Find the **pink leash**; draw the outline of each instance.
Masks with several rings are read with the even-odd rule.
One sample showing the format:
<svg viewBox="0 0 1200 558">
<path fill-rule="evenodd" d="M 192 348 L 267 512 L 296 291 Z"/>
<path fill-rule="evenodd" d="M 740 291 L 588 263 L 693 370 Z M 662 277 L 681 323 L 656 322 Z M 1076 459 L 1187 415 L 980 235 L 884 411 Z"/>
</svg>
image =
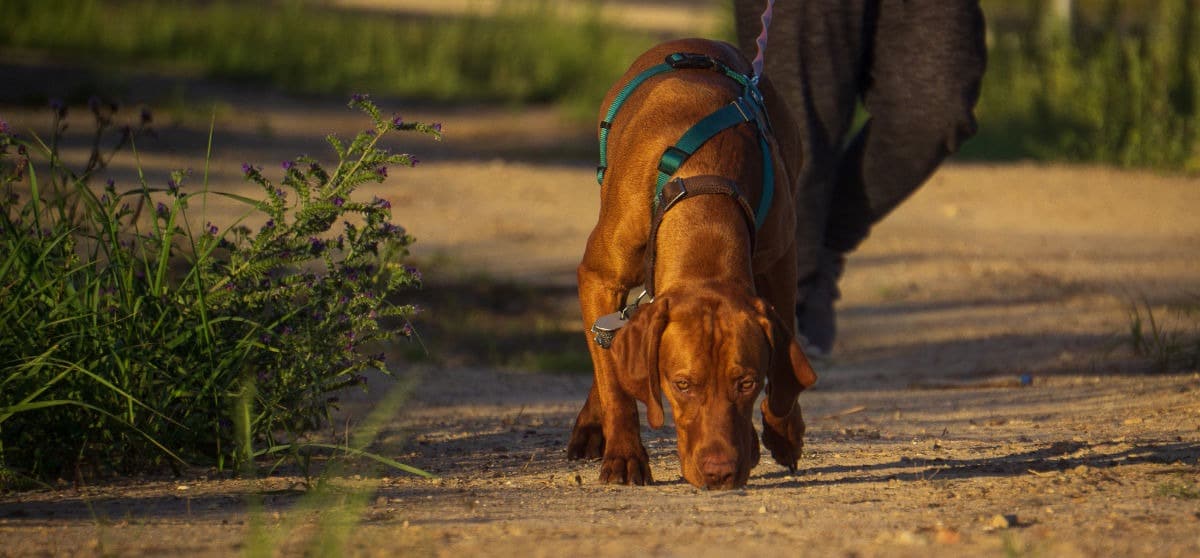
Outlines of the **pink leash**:
<svg viewBox="0 0 1200 558">
<path fill-rule="evenodd" d="M 752 63 L 753 73 L 753 80 L 756 84 L 763 71 L 765 50 L 768 38 L 768 29 L 772 19 L 774 0 L 768 0 L 766 8 L 761 17 L 762 26 L 762 30 L 756 39 L 757 53 L 755 58 Z"/>
</svg>

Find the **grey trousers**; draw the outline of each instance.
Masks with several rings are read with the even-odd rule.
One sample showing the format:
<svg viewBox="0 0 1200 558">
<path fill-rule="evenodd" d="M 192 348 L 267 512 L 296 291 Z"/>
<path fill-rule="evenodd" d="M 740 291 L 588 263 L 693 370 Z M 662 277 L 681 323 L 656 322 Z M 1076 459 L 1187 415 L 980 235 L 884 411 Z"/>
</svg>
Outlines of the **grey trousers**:
<svg viewBox="0 0 1200 558">
<path fill-rule="evenodd" d="M 978 0 L 776 0 L 763 71 L 783 94 L 799 125 L 803 141 L 800 194 L 797 198 L 800 294 L 801 300 L 819 270 L 822 246 L 840 254 L 852 251 L 865 239 L 873 226 L 919 187 L 946 158 L 977 130 L 973 113 L 986 63 L 985 26 Z M 739 46 L 749 58 L 754 58 L 765 0 L 734 0 Z M 863 129 L 848 139 L 856 107 L 860 100 L 871 117 Z"/>
</svg>

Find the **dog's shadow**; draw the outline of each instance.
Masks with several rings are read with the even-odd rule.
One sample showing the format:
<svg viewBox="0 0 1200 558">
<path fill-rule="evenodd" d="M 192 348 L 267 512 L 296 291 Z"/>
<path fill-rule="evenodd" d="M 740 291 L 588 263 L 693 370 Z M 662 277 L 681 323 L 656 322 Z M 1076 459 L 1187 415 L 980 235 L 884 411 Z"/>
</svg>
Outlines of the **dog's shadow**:
<svg viewBox="0 0 1200 558">
<path fill-rule="evenodd" d="M 882 463 L 835 465 L 805 469 L 801 460 L 801 469 L 794 475 L 780 468 L 761 474 L 759 478 L 770 481 L 777 487 L 804 487 L 885 482 L 892 480 L 906 481 L 955 480 L 989 477 L 1015 477 L 1030 474 L 1048 474 L 1072 470 L 1082 466 L 1102 472 L 1126 465 L 1183 463 L 1193 467 L 1200 466 L 1200 444 L 1192 442 L 1173 442 L 1137 445 L 1131 448 L 1105 452 L 1103 446 L 1112 444 L 1094 444 L 1061 441 L 1046 444 L 1034 449 L 1005 456 L 962 459 L 927 459 L 902 457 L 896 460 Z M 1083 449 L 1092 449 L 1092 455 L 1068 457 Z"/>
</svg>

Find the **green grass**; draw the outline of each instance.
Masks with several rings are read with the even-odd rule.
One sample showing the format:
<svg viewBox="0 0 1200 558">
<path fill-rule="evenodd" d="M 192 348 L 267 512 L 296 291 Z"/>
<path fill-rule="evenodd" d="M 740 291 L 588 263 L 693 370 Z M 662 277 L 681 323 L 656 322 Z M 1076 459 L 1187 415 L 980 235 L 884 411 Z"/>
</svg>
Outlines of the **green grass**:
<svg viewBox="0 0 1200 558">
<path fill-rule="evenodd" d="M 0 124 L 0 294 L 0 470 L 40 479 L 76 478 L 150 471 L 190 464 L 237 468 L 267 457 L 303 460 L 330 448 L 307 437 L 327 419 L 339 390 L 363 384 L 367 368 L 387 370 L 384 354 L 367 352 L 380 341 L 412 333 L 408 322 L 417 308 L 402 302 L 403 293 L 419 284 L 419 273 L 403 263 L 411 237 L 391 221 L 388 201 L 353 199 L 357 185 L 385 180 L 388 169 L 413 165 L 411 156 L 386 152 L 379 141 L 400 129 L 438 135 L 436 125 L 397 122 L 383 117 L 368 99 L 357 95 L 350 105 L 368 113 L 374 126 L 347 143 L 329 136 L 338 163 L 328 168 L 310 157 L 299 157 L 273 172 L 245 164 L 246 179 L 262 188 L 261 199 L 209 192 L 203 175 L 194 189 L 188 172 L 176 172 L 164 186 L 141 182 L 124 190 L 112 181 L 96 187 L 111 153 L 136 142 L 142 128 L 116 126 L 112 108 L 97 102 L 91 106 L 97 125 L 95 151 L 84 169 L 69 169 L 60 161 L 56 147 L 65 129 L 58 112 L 50 139 L 16 137 Z M 257 232 L 237 223 L 222 230 L 210 224 L 197 230 L 188 210 L 209 195 L 223 195 L 245 203 L 245 218 L 255 213 L 267 221 Z"/>
<path fill-rule="evenodd" d="M 1169 306 L 1163 310 L 1156 312 L 1149 302 L 1143 301 L 1139 304 L 1131 304 L 1129 311 L 1129 339 L 1134 353 L 1148 360 L 1156 372 L 1200 371 L 1200 297 L 1195 297 L 1191 300 Z"/>
<path fill-rule="evenodd" d="M 1193 482 L 1181 478 L 1162 482 L 1156 488 L 1155 493 L 1161 497 L 1182 500 L 1195 500 L 1200 499 L 1200 486 Z"/>
<path fill-rule="evenodd" d="M 653 39 L 646 34 L 606 29 L 595 14 L 566 18 L 552 1 L 509 3 L 496 16 L 468 16 L 443 19 L 336 10 L 310 2 L 286 1 L 272 3 L 90 0 L 11 0 L 0 5 L 0 48 L 49 53 L 102 68 L 149 67 L 171 72 L 260 83 L 295 92 L 345 94 L 368 90 L 377 95 L 429 101 L 458 101 L 519 103 L 557 101 L 587 105 L 590 114 L 609 85 Z"/>
<path fill-rule="evenodd" d="M 498 14 L 436 18 L 342 10 L 298 0 L 268 3 L 93 0 L 11 0 L 0 4 L 0 56 L 71 60 L 88 68 L 96 78 L 77 93 L 80 101 L 95 91 L 112 98 L 138 97 L 136 86 L 118 76 L 126 69 L 241 81 L 297 93 L 342 94 L 363 90 L 422 102 L 557 103 L 584 122 L 591 119 L 604 92 L 638 53 L 657 40 L 651 34 L 616 28 L 602 21 L 597 11 L 569 17 L 551 1 L 505 2 Z M 969 159 L 1067 161 L 1191 171 L 1200 170 L 1200 11 L 1193 2 L 1157 0 L 1077 0 L 1074 21 L 1067 28 L 1047 18 L 1043 1 L 983 0 L 989 27 L 989 67 L 978 108 L 980 134 L 964 146 L 962 156 Z M 732 39 L 732 28 L 726 23 L 715 38 Z"/>
<path fill-rule="evenodd" d="M 964 157 L 979 159 L 1023 159 L 1104 163 L 1118 166 L 1200 171 L 1200 10 L 1193 2 L 1145 0 L 1079 0 L 1075 18 L 1068 27 L 1046 17 L 1042 2 L 984 2 L 991 32 L 988 67 L 977 112 L 980 123 L 980 134 L 963 148 Z"/>
</svg>

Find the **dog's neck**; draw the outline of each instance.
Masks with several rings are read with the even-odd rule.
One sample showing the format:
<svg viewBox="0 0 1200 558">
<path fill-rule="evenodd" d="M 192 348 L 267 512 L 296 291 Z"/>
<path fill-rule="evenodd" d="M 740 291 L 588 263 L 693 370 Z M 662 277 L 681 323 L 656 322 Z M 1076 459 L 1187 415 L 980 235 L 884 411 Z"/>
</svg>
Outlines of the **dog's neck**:
<svg viewBox="0 0 1200 558">
<path fill-rule="evenodd" d="M 656 240 L 658 248 L 657 260 L 654 267 L 655 297 L 677 289 L 684 293 L 689 289 L 701 284 L 721 285 L 725 288 L 745 290 L 751 295 L 754 287 L 751 265 L 752 251 L 752 233 L 747 225 L 742 209 L 731 199 L 723 196 L 701 196 L 681 204 L 666 214 L 659 228 Z"/>
</svg>

